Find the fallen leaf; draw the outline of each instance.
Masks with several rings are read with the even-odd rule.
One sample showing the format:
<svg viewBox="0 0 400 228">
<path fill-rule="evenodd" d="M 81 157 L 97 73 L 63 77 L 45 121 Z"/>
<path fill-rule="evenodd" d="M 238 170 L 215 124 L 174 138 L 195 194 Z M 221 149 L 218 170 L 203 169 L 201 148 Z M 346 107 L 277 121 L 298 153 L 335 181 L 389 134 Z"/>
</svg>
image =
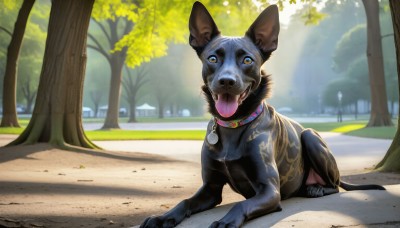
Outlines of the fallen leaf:
<svg viewBox="0 0 400 228">
<path fill-rule="evenodd" d="M 170 206 L 163 204 L 162 204 L 159 206 L 167 209 L 171 208 L 170 207 Z"/>
<path fill-rule="evenodd" d="M 184 188 L 182 187 L 184 186 L 174 185 L 170 188 Z"/>
</svg>

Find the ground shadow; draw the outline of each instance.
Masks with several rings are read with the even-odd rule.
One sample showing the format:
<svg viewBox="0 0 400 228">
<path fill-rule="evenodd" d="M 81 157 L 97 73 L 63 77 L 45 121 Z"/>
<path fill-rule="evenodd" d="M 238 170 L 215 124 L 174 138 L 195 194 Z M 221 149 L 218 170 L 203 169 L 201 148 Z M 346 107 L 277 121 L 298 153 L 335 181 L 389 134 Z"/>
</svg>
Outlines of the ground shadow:
<svg viewBox="0 0 400 228">
<path fill-rule="evenodd" d="M 109 215 L 79 216 L 60 215 L 58 216 L 45 214 L 39 215 L 25 215 L 24 217 L 18 216 L 18 218 L 14 218 L 14 216 L 4 216 L 0 215 L 0 228 L 22 227 L 24 228 L 33 227 L 31 228 L 50 227 L 66 227 L 70 228 L 73 227 L 90 228 L 113 227 L 131 227 L 135 224 L 142 220 L 137 218 L 146 216 L 140 212 L 135 212 L 134 207 L 131 214 L 117 215 L 113 215 L 110 213 Z"/>
<path fill-rule="evenodd" d="M 86 150 L 82 151 L 65 151 L 71 153 L 71 156 L 78 154 L 88 155 L 118 160 L 138 162 L 145 163 L 154 163 L 177 162 L 186 162 L 179 160 L 173 159 L 159 155 L 150 154 L 137 152 L 120 152 L 116 151 L 96 150 Z M 38 144 L 0 147 L 0 163 L 11 161 L 17 159 L 33 159 L 28 156 L 35 153 L 44 151 L 49 150 L 57 149 L 49 144 L 43 143 L 38 143 Z"/>
<path fill-rule="evenodd" d="M 66 195 L 64 196 L 72 195 L 105 196 L 133 196 L 138 197 L 145 196 L 166 195 L 159 191 L 148 191 L 130 187 L 101 186 L 97 185 L 74 184 L 42 182 L 32 182 L 4 181 L 0 181 L 1 191 L 0 189 L 0 194 L 17 194 L 26 195 L 28 190 L 30 195 Z"/>
</svg>

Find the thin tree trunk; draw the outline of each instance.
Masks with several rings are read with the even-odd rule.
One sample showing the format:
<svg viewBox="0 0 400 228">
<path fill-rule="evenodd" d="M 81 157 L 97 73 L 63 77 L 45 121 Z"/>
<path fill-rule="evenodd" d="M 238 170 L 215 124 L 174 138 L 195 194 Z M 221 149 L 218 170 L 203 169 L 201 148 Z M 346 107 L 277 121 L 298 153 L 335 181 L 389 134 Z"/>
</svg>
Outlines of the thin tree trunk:
<svg viewBox="0 0 400 228">
<path fill-rule="evenodd" d="M 365 9 L 367 20 L 367 54 L 369 73 L 369 77 L 371 92 L 371 115 L 367 127 L 384 126 L 392 126 L 393 124 L 388 109 L 386 89 L 384 73 L 382 48 L 381 39 L 381 34 L 379 20 L 379 4 L 378 0 L 363 0 L 363 4 Z"/>
<path fill-rule="evenodd" d="M 4 77 L 3 88 L 3 115 L 0 127 L 20 127 L 17 116 L 16 109 L 16 94 L 17 72 L 17 68 L 20 49 L 21 48 L 27 22 L 32 8 L 36 0 L 24 0 L 21 7 L 16 21 L 14 27 L 14 29 L 10 43 L 8 47 L 6 68 Z"/>
<path fill-rule="evenodd" d="M 102 129 L 120 128 L 118 121 L 119 115 L 119 109 L 121 90 L 122 74 L 122 70 L 123 66 L 126 56 L 125 52 L 118 52 L 110 55 L 111 61 L 111 75 L 109 95 L 108 108 L 105 121 Z"/>
<path fill-rule="evenodd" d="M 164 117 L 164 104 L 163 103 L 159 103 L 159 107 L 158 114 L 159 112 L 158 117 L 159 119 L 163 119 Z"/>
<path fill-rule="evenodd" d="M 127 48 L 124 48 L 120 51 L 110 54 L 111 79 L 109 95 L 108 108 L 104 124 L 102 129 L 120 128 L 118 121 L 119 113 L 119 108 L 121 91 L 122 73 L 122 69 L 126 58 L 126 54 Z M 110 42 L 111 40 L 110 46 L 114 46 L 118 41 L 120 37 L 118 35 L 118 20 L 114 21 L 108 20 L 109 25 L 110 29 Z M 125 34 L 131 29 L 133 25 L 132 23 L 127 23 L 125 30 Z"/>
<path fill-rule="evenodd" d="M 385 156 L 378 164 L 376 168 L 382 171 L 394 172 L 392 171 L 400 172 L 400 118 L 399 117 L 398 123 L 397 131 L 392 143 Z M 389 0 L 391 12 L 393 26 L 395 45 L 397 61 L 398 86 L 400 92 L 400 0 Z M 399 116 L 400 117 L 400 106 L 399 108 Z M 400 104 L 400 99 L 399 102 Z"/>
<path fill-rule="evenodd" d="M 26 114 L 30 114 L 32 111 L 33 102 L 36 96 L 37 91 L 31 91 L 31 88 L 30 83 L 31 85 L 30 77 L 29 77 L 27 82 L 22 86 L 22 90 L 27 104 L 26 107 Z"/>
<path fill-rule="evenodd" d="M 128 122 L 131 123 L 137 122 L 136 115 L 136 100 L 135 96 L 131 96 L 129 101 L 130 107 L 130 113 Z"/>
<path fill-rule="evenodd" d="M 99 107 L 102 95 L 102 91 L 98 90 L 93 90 L 95 91 L 91 91 L 90 94 L 91 99 L 94 105 L 94 117 L 97 118 L 98 116 Z"/>
<path fill-rule="evenodd" d="M 162 96 L 161 94 L 157 94 L 158 98 L 157 96 L 158 104 L 158 117 L 159 119 L 163 119 L 164 117 L 164 108 L 166 101 L 163 96 L 162 98 L 161 96 Z"/>
<path fill-rule="evenodd" d="M 82 123 L 82 108 L 83 86 L 86 63 L 86 43 L 88 27 L 92 8 L 95 0 L 53 0 L 50 15 L 46 45 L 35 108 L 30 123 L 21 135 L 9 145 L 28 144 L 33 144 L 39 142 L 45 142 L 62 149 L 80 150 L 83 148 L 98 148 L 88 140 L 83 130 Z"/>
</svg>

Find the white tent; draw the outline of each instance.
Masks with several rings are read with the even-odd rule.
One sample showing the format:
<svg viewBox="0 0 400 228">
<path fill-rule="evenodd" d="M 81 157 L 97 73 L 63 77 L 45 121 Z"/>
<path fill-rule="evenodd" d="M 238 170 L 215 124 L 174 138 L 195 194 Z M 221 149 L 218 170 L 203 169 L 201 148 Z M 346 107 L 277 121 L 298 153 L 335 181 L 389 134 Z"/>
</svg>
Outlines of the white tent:
<svg viewBox="0 0 400 228">
<path fill-rule="evenodd" d="M 152 116 L 156 116 L 156 111 L 155 113 L 156 108 L 146 103 L 142 104 L 144 105 L 138 106 L 136 107 L 137 115 L 137 116 L 146 117 Z"/>
<path fill-rule="evenodd" d="M 152 106 L 148 105 L 150 104 L 144 103 L 143 105 L 136 107 L 136 110 L 156 110 L 156 108 Z"/>
</svg>

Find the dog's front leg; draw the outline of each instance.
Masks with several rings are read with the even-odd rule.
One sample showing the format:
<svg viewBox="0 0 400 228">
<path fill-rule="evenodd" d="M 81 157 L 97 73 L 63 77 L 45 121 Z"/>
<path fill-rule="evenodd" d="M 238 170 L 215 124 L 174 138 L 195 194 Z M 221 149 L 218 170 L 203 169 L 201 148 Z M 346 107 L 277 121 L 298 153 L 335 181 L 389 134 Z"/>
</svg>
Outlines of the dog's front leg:
<svg viewBox="0 0 400 228">
<path fill-rule="evenodd" d="M 209 184 L 204 184 L 198 191 L 195 195 L 188 199 L 182 201 L 172 209 L 163 215 L 162 216 L 150 217 L 145 220 L 141 225 L 140 228 L 147 228 L 170 227 L 174 227 L 182 221 L 186 217 L 190 217 L 190 215 L 212 208 L 221 203 L 222 199 L 222 193 L 223 185 Z"/>
<path fill-rule="evenodd" d="M 211 224 L 210 228 L 226 228 L 241 227 L 245 221 L 267 214 L 272 212 L 281 210 L 280 201 L 280 195 L 279 191 L 273 184 L 268 184 L 263 186 L 259 186 L 260 192 L 253 197 L 238 203 L 234 205 L 228 213 L 221 219 Z"/>
</svg>

